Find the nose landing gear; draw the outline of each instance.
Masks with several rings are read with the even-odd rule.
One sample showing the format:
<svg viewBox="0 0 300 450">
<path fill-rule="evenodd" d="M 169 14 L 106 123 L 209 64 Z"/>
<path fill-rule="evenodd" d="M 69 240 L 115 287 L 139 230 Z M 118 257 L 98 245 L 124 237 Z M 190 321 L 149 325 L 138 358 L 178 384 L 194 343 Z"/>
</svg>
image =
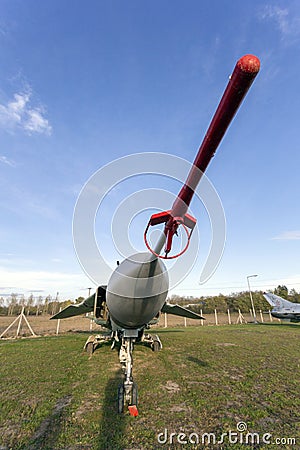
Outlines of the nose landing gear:
<svg viewBox="0 0 300 450">
<path fill-rule="evenodd" d="M 135 338 L 129 337 L 123 337 L 119 352 L 119 358 L 124 374 L 124 381 L 119 385 L 118 390 L 118 413 L 121 414 L 124 412 L 124 408 L 128 405 L 128 409 L 131 416 L 137 416 L 138 414 L 137 406 L 138 402 L 138 393 L 137 384 L 133 380 L 132 372 L 133 362 L 133 358 L 132 354 L 135 340 Z"/>
</svg>

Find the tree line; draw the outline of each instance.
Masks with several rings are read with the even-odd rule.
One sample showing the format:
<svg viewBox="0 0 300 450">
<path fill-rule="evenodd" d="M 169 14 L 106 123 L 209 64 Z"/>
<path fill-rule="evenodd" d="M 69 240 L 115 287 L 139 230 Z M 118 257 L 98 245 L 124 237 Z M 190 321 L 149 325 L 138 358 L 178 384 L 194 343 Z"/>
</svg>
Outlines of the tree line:
<svg viewBox="0 0 300 450">
<path fill-rule="evenodd" d="M 0 297 L 0 315 L 6 315 L 10 316 L 19 315 L 24 307 L 26 315 L 53 315 L 55 314 L 69 305 L 79 303 L 84 300 L 84 297 L 79 297 L 74 301 L 68 299 L 60 302 L 57 298 L 53 299 L 51 295 L 45 297 L 41 296 L 35 297 L 32 294 L 27 297 L 13 293 L 5 299 L 2 297 Z"/>
<path fill-rule="evenodd" d="M 167 299 L 172 304 L 176 303 L 183 306 L 189 305 L 190 309 L 198 313 L 208 314 L 213 313 L 215 309 L 219 312 L 238 312 L 239 310 L 243 313 L 250 312 L 251 304 L 248 290 L 242 292 L 232 293 L 228 295 L 221 294 L 213 296 L 200 296 L 202 297 L 173 295 Z M 45 297 L 39 296 L 34 298 L 33 293 L 27 297 L 13 293 L 5 299 L 0 296 L 0 315 L 17 315 L 21 313 L 23 306 L 27 315 L 54 315 L 60 310 L 71 304 L 79 303 L 85 299 L 81 296 L 74 301 L 70 300 L 59 301 L 58 298 L 54 299 L 49 295 Z M 292 302 L 300 303 L 300 294 L 294 289 L 289 290 L 285 285 L 280 285 L 273 290 L 267 291 L 273 293 Z M 256 310 L 269 311 L 271 308 L 267 301 L 263 298 L 263 291 L 252 291 L 253 301 Z"/>
<path fill-rule="evenodd" d="M 243 313 L 247 313 L 252 309 L 251 306 L 249 291 L 244 291 L 242 292 L 232 293 L 228 295 L 221 294 L 214 296 L 201 296 L 201 297 L 173 295 L 168 299 L 170 303 L 176 303 L 182 306 L 187 306 L 195 312 L 199 313 L 208 314 L 213 313 L 215 309 L 219 312 L 227 313 L 228 309 L 231 312 L 238 312 L 239 310 Z M 268 291 L 292 302 L 300 303 L 300 294 L 294 289 L 289 290 L 285 285 L 280 285 L 273 290 Z M 267 302 L 263 296 L 263 291 L 252 291 L 253 302 L 256 310 L 266 312 L 272 309 L 268 302 Z"/>
</svg>

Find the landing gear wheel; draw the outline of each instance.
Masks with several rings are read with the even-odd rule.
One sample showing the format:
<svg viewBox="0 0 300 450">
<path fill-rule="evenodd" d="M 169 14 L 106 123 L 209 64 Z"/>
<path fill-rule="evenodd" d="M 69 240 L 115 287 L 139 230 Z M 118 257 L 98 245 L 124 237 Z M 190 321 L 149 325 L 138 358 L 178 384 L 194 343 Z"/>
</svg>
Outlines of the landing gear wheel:
<svg viewBox="0 0 300 450">
<path fill-rule="evenodd" d="M 86 352 L 90 355 L 92 355 L 94 351 L 94 346 L 92 342 L 89 342 L 86 346 Z"/>
<path fill-rule="evenodd" d="M 156 341 L 154 341 L 153 344 L 153 348 L 152 348 L 154 352 L 160 351 L 161 349 L 161 347 L 160 342 Z"/>
<path fill-rule="evenodd" d="M 118 414 L 123 414 L 124 410 L 124 388 L 123 384 L 119 384 L 118 389 Z"/>
<path fill-rule="evenodd" d="M 134 381 L 132 387 L 131 401 L 131 405 L 135 405 L 137 408 L 138 404 L 138 390 L 137 385 Z"/>
</svg>

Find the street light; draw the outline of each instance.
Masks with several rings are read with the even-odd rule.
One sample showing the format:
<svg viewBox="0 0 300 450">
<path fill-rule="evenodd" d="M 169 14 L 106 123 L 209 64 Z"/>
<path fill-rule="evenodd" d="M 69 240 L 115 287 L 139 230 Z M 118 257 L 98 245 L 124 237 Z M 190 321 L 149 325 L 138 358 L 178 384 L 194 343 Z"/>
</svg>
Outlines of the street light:
<svg viewBox="0 0 300 450">
<path fill-rule="evenodd" d="M 85 288 L 88 290 L 88 296 L 90 296 L 90 293 L 92 289 L 90 286 L 89 288 Z"/>
<path fill-rule="evenodd" d="M 252 294 L 251 292 L 249 278 L 255 277 L 259 276 L 256 274 L 255 275 L 251 275 L 247 276 L 247 280 L 249 292 L 251 303 L 251 305 L 253 313 L 254 323 L 258 323 L 257 318 L 256 320 L 256 315 L 254 305 Z"/>
</svg>

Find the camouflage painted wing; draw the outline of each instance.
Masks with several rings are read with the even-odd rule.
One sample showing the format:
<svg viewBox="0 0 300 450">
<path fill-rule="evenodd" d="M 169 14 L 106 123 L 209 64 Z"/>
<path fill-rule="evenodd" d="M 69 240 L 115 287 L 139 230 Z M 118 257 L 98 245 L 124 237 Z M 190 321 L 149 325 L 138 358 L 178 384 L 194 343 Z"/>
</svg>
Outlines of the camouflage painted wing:
<svg viewBox="0 0 300 450">
<path fill-rule="evenodd" d="M 106 286 L 99 286 L 96 291 L 96 292 L 80 303 L 76 305 L 70 305 L 65 308 L 61 311 L 50 318 L 51 319 L 62 319 L 71 317 L 88 313 L 89 312 L 94 312 L 95 296 L 97 294 L 96 317 L 98 317 L 98 309 L 101 310 L 103 302 L 105 302 Z"/>
<path fill-rule="evenodd" d="M 94 309 L 95 294 L 94 294 L 89 297 L 80 303 L 76 305 L 70 305 L 65 308 L 50 318 L 51 320 L 54 319 L 62 319 L 83 314 L 90 312 L 92 312 Z"/>
<path fill-rule="evenodd" d="M 162 306 L 161 312 L 169 314 L 171 314 L 188 318 L 193 319 L 199 319 L 206 320 L 202 316 L 196 313 L 178 305 L 174 305 L 166 303 Z"/>
</svg>

